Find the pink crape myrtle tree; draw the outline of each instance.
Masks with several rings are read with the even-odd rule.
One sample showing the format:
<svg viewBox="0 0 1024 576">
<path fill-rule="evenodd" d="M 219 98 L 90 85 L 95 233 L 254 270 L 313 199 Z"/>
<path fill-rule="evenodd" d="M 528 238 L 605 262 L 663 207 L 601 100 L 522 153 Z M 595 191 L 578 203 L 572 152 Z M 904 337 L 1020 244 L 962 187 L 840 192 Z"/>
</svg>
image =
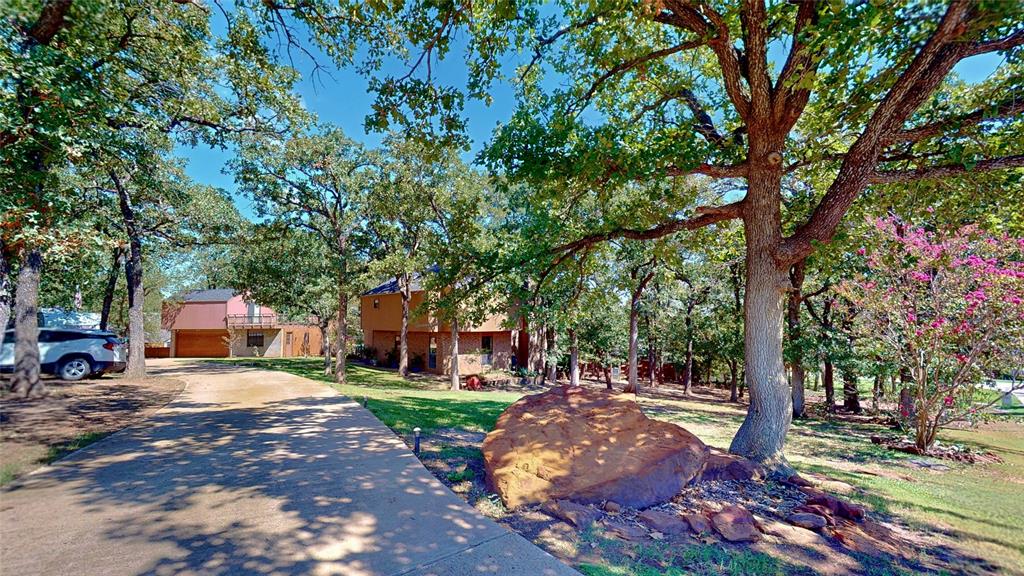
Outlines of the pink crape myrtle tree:
<svg viewBox="0 0 1024 576">
<path fill-rule="evenodd" d="M 913 409 L 901 405 L 899 417 L 907 428 L 914 430 L 916 448 L 925 454 L 933 447 L 939 428 L 969 418 L 986 406 L 978 404 L 979 391 L 988 374 L 1013 371 L 1020 367 L 1024 336 L 1024 239 L 987 234 L 973 225 L 938 232 L 906 224 L 894 216 L 870 220 L 865 247 L 857 251 L 862 263 L 861 274 L 840 286 L 846 297 L 860 307 L 859 328 L 866 338 L 875 339 L 912 379 Z"/>
</svg>

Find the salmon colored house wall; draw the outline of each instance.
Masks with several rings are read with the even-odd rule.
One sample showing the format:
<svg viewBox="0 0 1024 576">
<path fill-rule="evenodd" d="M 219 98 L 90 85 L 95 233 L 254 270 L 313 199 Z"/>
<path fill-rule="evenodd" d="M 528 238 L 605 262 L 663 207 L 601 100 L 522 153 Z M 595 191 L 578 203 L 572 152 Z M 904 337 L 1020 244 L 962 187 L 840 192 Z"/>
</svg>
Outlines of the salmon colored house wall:
<svg viewBox="0 0 1024 576">
<path fill-rule="evenodd" d="M 476 374 L 491 369 L 511 369 L 513 364 L 513 351 L 519 339 L 518 330 L 511 330 L 505 326 L 507 315 L 497 314 L 488 318 L 478 326 L 462 327 L 459 333 L 459 374 Z M 450 326 L 446 323 L 438 322 L 427 313 L 416 314 L 416 308 L 423 303 L 426 294 L 422 291 L 413 291 L 410 300 L 410 319 L 408 339 L 410 363 L 417 356 L 423 357 L 426 371 L 438 373 L 448 373 L 450 364 Z M 364 339 L 364 345 L 375 350 L 377 360 L 382 363 L 393 348 L 401 329 L 401 297 L 399 293 L 365 294 L 360 299 L 360 322 Z M 488 335 L 492 338 L 491 364 L 484 365 L 482 361 L 484 357 L 480 352 L 482 337 Z M 429 343 L 432 337 L 437 345 L 437 367 L 429 369 Z"/>
</svg>

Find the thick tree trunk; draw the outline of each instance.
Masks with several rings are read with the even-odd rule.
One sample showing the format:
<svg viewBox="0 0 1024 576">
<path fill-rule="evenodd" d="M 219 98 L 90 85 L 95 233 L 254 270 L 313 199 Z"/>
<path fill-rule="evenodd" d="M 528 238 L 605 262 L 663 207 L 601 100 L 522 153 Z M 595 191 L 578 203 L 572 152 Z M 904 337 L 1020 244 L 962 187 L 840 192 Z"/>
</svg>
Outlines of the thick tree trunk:
<svg viewBox="0 0 1024 576">
<path fill-rule="evenodd" d="M 569 329 L 568 332 L 570 340 L 569 373 L 571 386 L 579 386 L 580 380 L 578 338 L 575 329 Z"/>
<path fill-rule="evenodd" d="M 857 380 L 856 375 L 849 371 L 843 371 L 843 378 L 844 409 L 849 412 L 859 414 L 861 410 Z"/>
<path fill-rule="evenodd" d="M 116 247 L 113 253 L 111 267 L 108 273 L 101 310 L 101 314 L 99 326 L 99 330 L 107 330 L 109 325 L 109 319 L 115 294 L 117 281 L 120 275 L 121 265 L 124 253 L 123 247 Z"/>
<path fill-rule="evenodd" d="M 543 375 L 544 359 L 544 327 L 532 328 L 528 327 L 528 370 L 539 376 Z"/>
<path fill-rule="evenodd" d="M 450 386 L 451 390 L 456 391 L 460 389 L 459 358 L 459 337 L 458 322 L 456 318 L 452 318 L 450 325 L 451 336 L 449 368 L 450 378 Z"/>
<path fill-rule="evenodd" d="M 684 365 L 683 382 L 684 395 L 690 396 L 693 377 L 693 348 L 692 319 L 692 311 L 695 304 L 691 298 L 687 308 L 687 314 L 685 319 L 686 337 L 686 348 Z"/>
<path fill-rule="evenodd" d="M 14 370 L 11 379 L 11 389 L 25 396 L 41 395 L 46 391 L 40 380 L 40 358 L 38 344 L 38 304 L 39 288 L 42 264 L 42 256 L 39 249 L 32 248 L 25 252 L 16 281 L 15 318 Z"/>
<path fill-rule="evenodd" d="M 611 376 L 611 369 L 609 365 L 605 365 L 601 368 L 603 368 L 603 372 L 606 384 L 606 389 L 610 391 L 613 390 L 613 386 Z"/>
<path fill-rule="evenodd" d="M 639 312 L 640 302 L 644 288 L 654 274 L 652 273 L 647 273 L 633 291 L 631 297 L 629 324 L 629 337 L 627 383 L 625 391 L 640 394 L 638 378 L 638 332 Z"/>
<path fill-rule="evenodd" d="M 146 376 L 145 352 L 144 295 L 141 244 L 140 240 L 136 237 L 130 240 L 130 248 L 129 255 L 125 262 L 126 281 L 129 307 L 128 338 L 129 344 L 126 375 L 131 378 L 142 378 Z"/>
<path fill-rule="evenodd" d="M 124 227 L 129 240 L 129 249 L 125 264 L 126 288 L 129 306 L 128 320 L 128 340 L 129 344 L 126 375 L 131 378 L 142 378 L 146 376 L 145 356 L 144 296 L 141 239 L 131 198 L 127 190 L 116 173 L 111 172 L 110 176 L 118 193 L 121 214 Z"/>
<path fill-rule="evenodd" d="M 824 368 L 822 380 L 825 392 L 825 402 L 827 412 L 831 413 L 835 411 L 835 397 L 834 374 L 834 367 L 831 361 L 826 358 L 824 362 Z"/>
<path fill-rule="evenodd" d="M 781 240 L 780 201 L 781 169 L 752 170 L 744 210 L 744 225 L 746 244 L 746 276 L 744 302 L 744 379 L 749 389 L 750 402 L 746 418 L 731 443 L 730 451 L 763 465 L 775 475 L 789 476 L 792 472 L 784 458 L 783 447 L 792 417 L 792 401 L 783 366 L 783 297 L 790 284 L 785 271 L 780 269 L 774 257 Z M 753 141 L 750 146 L 756 158 L 758 152 Z"/>
<path fill-rule="evenodd" d="M 409 312 L 411 296 L 409 277 L 409 273 L 403 273 L 397 277 L 400 291 L 402 310 L 400 337 L 399 363 L 398 368 L 399 373 L 404 379 L 409 376 L 408 330 L 409 324 Z"/>
</svg>

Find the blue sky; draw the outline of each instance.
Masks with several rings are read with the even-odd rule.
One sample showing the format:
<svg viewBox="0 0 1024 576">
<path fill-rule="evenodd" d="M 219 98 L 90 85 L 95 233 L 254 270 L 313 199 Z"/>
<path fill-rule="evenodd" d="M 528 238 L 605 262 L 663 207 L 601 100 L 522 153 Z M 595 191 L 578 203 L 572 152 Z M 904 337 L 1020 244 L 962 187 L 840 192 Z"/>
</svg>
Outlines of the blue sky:
<svg viewBox="0 0 1024 576">
<path fill-rule="evenodd" d="M 316 55 L 318 64 L 327 71 L 313 75 L 313 62 L 296 53 L 294 63 L 303 75 L 296 89 L 307 109 L 315 113 L 321 120 L 341 127 L 347 135 L 370 146 L 378 145 L 382 137 L 377 133 L 367 133 L 364 129 L 364 121 L 371 108 L 374 95 L 369 92 L 367 79 L 352 69 L 338 69 L 326 55 L 311 47 L 310 52 Z M 187 161 L 186 172 L 197 182 L 221 188 L 233 194 L 240 211 L 248 218 L 255 217 L 249 200 L 235 193 L 236 187 L 232 176 L 223 172 L 225 164 L 233 153 L 230 149 L 224 150 L 201 146 L 196 148 L 181 148 L 177 151 Z M 465 110 L 468 121 L 468 130 L 472 145 L 465 158 L 469 162 L 490 137 L 496 127 L 511 116 L 515 104 L 512 89 L 506 85 L 498 85 L 493 95 L 493 103 L 490 107 L 476 100 L 467 100 Z M 956 66 L 955 72 L 968 82 L 977 82 L 991 74 L 1001 61 L 1001 55 L 987 54 L 965 60 Z M 449 60 L 434 65 L 434 72 L 440 81 L 462 86 L 466 77 L 464 63 L 458 58 L 461 54 L 457 48 Z M 405 73 L 398 63 L 390 63 L 383 73 Z"/>
</svg>

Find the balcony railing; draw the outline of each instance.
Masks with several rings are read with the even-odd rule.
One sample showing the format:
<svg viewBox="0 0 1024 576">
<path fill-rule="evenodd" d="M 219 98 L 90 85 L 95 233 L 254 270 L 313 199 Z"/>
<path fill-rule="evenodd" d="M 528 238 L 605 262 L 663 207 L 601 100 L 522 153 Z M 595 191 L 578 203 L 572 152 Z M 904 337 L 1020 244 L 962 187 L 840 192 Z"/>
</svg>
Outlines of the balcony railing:
<svg viewBox="0 0 1024 576">
<path fill-rule="evenodd" d="M 277 326 L 278 319 L 276 314 L 236 314 L 232 315 L 227 315 L 227 328 L 271 328 Z"/>
</svg>

